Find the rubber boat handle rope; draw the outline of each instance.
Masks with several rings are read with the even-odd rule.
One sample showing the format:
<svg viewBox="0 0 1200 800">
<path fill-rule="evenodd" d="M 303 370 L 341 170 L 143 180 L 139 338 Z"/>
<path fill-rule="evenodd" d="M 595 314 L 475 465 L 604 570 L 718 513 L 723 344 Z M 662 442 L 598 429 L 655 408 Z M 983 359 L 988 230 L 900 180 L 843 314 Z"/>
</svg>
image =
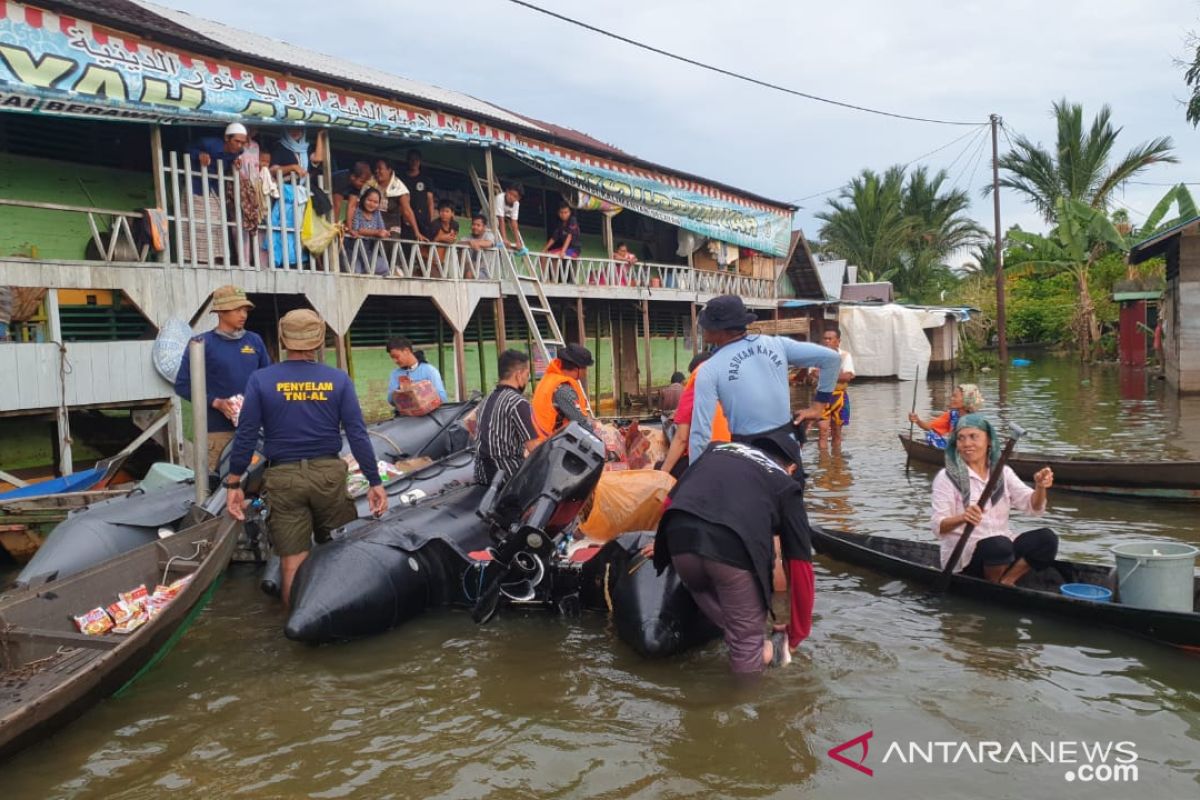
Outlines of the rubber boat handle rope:
<svg viewBox="0 0 1200 800">
<path fill-rule="evenodd" d="M 1003 475 L 1004 470 L 1018 440 L 1025 435 L 1025 430 L 1018 425 L 1010 424 L 1011 433 L 1005 444 L 1001 455 L 997 463 L 990 473 L 978 503 L 981 509 L 985 508 Z M 934 587 L 934 592 L 944 593 L 949 586 L 953 576 L 953 572 L 976 525 L 967 523 L 956 544 Z"/>
</svg>

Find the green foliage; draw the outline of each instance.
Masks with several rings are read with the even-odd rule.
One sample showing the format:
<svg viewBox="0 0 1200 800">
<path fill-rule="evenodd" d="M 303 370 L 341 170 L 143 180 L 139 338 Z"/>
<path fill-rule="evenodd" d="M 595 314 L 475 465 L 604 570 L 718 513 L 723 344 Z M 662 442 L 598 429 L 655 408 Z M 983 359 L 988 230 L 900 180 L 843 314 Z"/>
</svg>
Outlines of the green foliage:
<svg viewBox="0 0 1200 800">
<path fill-rule="evenodd" d="M 939 300 L 943 291 L 951 290 L 959 280 L 944 262 L 951 253 L 982 242 L 986 234 L 967 214 L 970 196 L 963 190 L 946 189 L 948 174 L 943 170 L 932 174 L 923 166 L 907 174 L 903 166 L 894 166 L 881 175 L 867 169 L 853 179 L 839 196 L 828 201 L 828 209 L 815 215 L 824 222 L 820 232 L 824 249 L 858 266 L 866 279 L 891 280 L 900 298 L 918 302 Z"/>
</svg>

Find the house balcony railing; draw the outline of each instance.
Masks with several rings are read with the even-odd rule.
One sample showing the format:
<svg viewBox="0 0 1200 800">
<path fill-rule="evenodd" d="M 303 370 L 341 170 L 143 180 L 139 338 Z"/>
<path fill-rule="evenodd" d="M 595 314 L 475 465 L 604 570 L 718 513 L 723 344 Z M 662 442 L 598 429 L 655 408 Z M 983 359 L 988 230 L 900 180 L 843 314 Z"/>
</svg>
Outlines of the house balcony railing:
<svg viewBox="0 0 1200 800">
<path fill-rule="evenodd" d="M 105 263 L 124 266 L 153 263 L 193 269 L 285 270 L 366 277 L 498 282 L 503 276 L 499 250 L 475 250 L 466 245 L 341 236 L 315 254 L 306 247 L 305 213 L 310 197 L 308 181 L 289 175 L 278 181 L 280 198 L 258 204 L 264 211 L 251 220 L 243 212 L 243 180 L 237 170 L 227 172 L 221 162 L 195 171 L 187 154 L 166 153 L 158 186 L 160 213 L 145 213 L 0 198 L 0 205 L 87 215 L 92 243 L 86 263 Z M 775 281 L 726 272 L 697 269 L 688 266 L 639 262 L 629 263 L 594 257 L 568 258 L 549 254 L 524 251 L 513 256 L 526 275 L 532 269 L 545 287 L 594 287 L 599 291 L 623 288 L 666 290 L 707 295 L 738 294 L 749 299 L 770 300 L 776 296 Z M 148 233 L 157 224 L 157 238 Z"/>
</svg>

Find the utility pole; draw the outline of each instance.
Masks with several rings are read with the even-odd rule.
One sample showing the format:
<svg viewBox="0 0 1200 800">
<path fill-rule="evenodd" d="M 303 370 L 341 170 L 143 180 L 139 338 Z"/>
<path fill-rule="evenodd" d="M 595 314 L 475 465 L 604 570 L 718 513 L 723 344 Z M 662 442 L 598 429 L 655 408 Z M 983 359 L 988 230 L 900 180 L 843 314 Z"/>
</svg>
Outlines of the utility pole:
<svg viewBox="0 0 1200 800">
<path fill-rule="evenodd" d="M 1000 211 L 998 148 L 998 130 L 1001 119 L 998 114 L 991 114 L 990 119 L 991 125 L 993 181 L 994 221 L 996 271 L 995 279 L 996 301 L 996 322 L 997 326 L 999 359 L 1001 366 L 1007 365 L 1008 353 L 1006 329 L 1004 259 Z"/>
</svg>

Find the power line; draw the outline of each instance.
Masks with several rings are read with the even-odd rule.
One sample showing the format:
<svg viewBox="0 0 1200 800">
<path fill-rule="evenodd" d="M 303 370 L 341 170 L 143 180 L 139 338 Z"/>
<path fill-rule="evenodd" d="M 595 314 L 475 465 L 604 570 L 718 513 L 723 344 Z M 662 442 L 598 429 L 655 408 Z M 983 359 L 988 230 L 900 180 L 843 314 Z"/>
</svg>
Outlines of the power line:
<svg viewBox="0 0 1200 800">
<path fill-rule="evenodd" d="M 906 168 L 944 150 L 973 135 L 978 135 L 981 129 L 985 128 L 989 123 L 978 123 L 978 130 L 971 130 L 940 146 L 924 154 L 905 162 L 901 166 Z M 790 203 L 800 203 L 806 200 L 824 196 L 848 187 L 851 183 L 848 181 L 840 185 L 827 190 L 815 193 L 799 198 L 789 200 Z"/>
<path fill-rule="evenodd" d="M 786 87 L 692 59 L 627 37 L 535 5 L 524 0 L 508 0 L 514 4 L 592 32 L 683 63 L 739 80 L 791 95 L 848 109 L 892 118 L 943 125 L 974 126 L 981 123 L 930 118 L 886 111 L 823 97 Z"/>
</svg>

